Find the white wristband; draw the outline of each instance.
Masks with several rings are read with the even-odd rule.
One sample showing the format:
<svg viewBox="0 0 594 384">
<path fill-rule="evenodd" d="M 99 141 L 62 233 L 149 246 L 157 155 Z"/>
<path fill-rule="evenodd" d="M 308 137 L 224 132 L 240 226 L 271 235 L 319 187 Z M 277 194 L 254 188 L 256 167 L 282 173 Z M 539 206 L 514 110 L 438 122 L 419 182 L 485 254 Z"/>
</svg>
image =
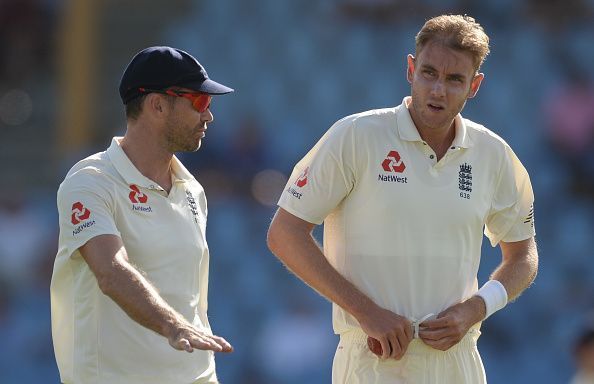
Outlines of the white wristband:
<svg viewBox="0 0 594 384">
<path fill-rule="evenodd" d="M 495 280 L 489 280 L 479 289 L 476 295 L 481 297 L 484 301 L 486 306 L 486 315 L 483 320 L 488 318 L 492 314 L 501 309 L 506 305 L 508 301 L 508 297 L 507 292 L 505 288 L 499 281 Z"/>
</svg>

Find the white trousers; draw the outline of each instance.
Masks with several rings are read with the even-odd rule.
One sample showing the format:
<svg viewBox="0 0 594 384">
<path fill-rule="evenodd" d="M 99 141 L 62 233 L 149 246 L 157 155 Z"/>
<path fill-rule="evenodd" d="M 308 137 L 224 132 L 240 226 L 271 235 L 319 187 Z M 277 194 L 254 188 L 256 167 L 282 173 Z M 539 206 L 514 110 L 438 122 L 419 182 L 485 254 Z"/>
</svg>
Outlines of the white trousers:
<svg viewBox="0 0 594 384">
<path fill-rule="evenodd" d="M 484 368 L 477 347 L 477 340 L 480 335 L 480 331 L 472 328 L 465 337 L 456 345 L 445 351 L 436 350 L 423 343 L 420 339 L 412 339 L 405 354 L 401 360 L 390 359 L 382 360 L 369 350 L 366 342 L 367 336 L 362 330 L 356 329 L 340 335 L 340 339 L 333 362 L 332 383 L 337 384 L 486 384 L 486 378 Z"/>
</svg>

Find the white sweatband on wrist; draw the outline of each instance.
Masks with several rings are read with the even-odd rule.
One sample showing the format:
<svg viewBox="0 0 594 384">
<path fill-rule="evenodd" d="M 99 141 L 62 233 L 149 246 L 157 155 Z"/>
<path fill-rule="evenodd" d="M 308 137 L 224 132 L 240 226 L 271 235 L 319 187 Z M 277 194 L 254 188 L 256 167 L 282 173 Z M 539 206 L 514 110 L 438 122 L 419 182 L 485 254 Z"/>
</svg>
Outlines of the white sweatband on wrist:
<svg viewBox="0 0 594 384">
<path fill-rule="evenodd" d="M 506 306 L 508 301 L 508 297 L 507 292 L 505 288 L 499 281 L 495 280 L 489 280 L 479 289 L 476 295 L 481 297 L 484 300 L 486 308 L 486 314 L 483 320 L 488 318 L 492 314 Z"/>
</svg>

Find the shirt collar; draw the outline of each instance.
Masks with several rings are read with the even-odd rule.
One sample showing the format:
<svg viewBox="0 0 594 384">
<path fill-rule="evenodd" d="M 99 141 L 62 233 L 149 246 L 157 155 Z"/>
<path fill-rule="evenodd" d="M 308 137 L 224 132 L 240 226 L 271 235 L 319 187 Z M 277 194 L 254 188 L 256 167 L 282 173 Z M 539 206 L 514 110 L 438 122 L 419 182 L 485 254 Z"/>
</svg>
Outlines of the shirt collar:
<svg viewBox="0 0 594 384">
<path fill-rule="evenodd" d="M 172 158 L 171 167 L 172 165 L 172 171 L 175 179 L 180 180 L 178 181 L 188 182 L 194 180 L 195 180 L 194 176 L 188 171 L 178 158 L 174 155 Z"/>
<path fill-rule="evenodd" d="M 120 144 L 122 137 L 114 137 L 109 148 L 107 150 L 107 154 L 115 168 L 128 184 L 134 184 L 144 188 L 157 189 L 162 189 L 157 183 L 141 174 L 139 170 L 135 167 L 121 147 Z M 174 155 L 171 163 L 174 182 L 178 180 L 180 181 L 185 182 L 195 179 L 192 175 Z"/>
<path fill-rule="evenodd" d="M 403 100 L 401 105 L 397 113 L 397 125 L 399 137 L 403 140 L 408 141 L 423 141 L 413 121 L 409 111 L 408 106 L 412 100 L 410 96 L 406 96 Z M 455 118 L 455 126 L 456 132 L 455 137 L 452 143 L 453 146 L 467 148 L 473 145 L 469 136 L 465 121 L 459 113 Z"/>
</svg>

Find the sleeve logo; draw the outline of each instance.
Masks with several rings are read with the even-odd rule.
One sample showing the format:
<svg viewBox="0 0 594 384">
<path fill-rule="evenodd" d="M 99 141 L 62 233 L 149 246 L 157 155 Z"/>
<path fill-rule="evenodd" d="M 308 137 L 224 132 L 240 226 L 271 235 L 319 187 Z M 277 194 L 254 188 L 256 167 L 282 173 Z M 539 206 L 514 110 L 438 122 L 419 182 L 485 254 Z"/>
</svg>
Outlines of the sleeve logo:
<svg viewBox="0 0 594 384">
<path fill-rule="evenodd" d="M 307 167 L 299 176 L 295 181 L 294 184 L 296 187 L 300 188 L 304 187 L 307 183 L 308 181 L 308 177 L 309 167 Z M 289 185 L 286 191 L 294 197 L 300 200 L 303 194 L 293 187 L 294 186 Z"/>
<path fill-rule="evenodd" d="M 129 198 L 131 202 L 136 204 L 141 203 L 143 204 L 147 202 L 148 198 L 146 194 L 142 193 L 136 185 L 133 184 L 129 186 L 131 190 L 129 194 Z"/>
<path fill-rule="evenodd" d="M 300 175 L 295 182 L 295 184 L 296 186 L 301 188 L 307 184 L 308 179 L 307 179 L 309 168 L 308 166 Z"/>
<path fill-rule="evenodd" d="M 78 224 L 82 221 L 84 221 L 90 218 L 91 212 L 88 208 L 84 207 L 82 203 L 80 202 L 75 202 L 72 206 L 71 224 L 76 225 Z"/>
<path fill-rule="evenodd" d="M 525 218 L 524 220 L 524 224 L 530 224 L 532 228 L 533 226 L 534 228 L 534 210 L 533 203 L 530 207 L 529 213 L 528 214 Z"/>
</svg>

